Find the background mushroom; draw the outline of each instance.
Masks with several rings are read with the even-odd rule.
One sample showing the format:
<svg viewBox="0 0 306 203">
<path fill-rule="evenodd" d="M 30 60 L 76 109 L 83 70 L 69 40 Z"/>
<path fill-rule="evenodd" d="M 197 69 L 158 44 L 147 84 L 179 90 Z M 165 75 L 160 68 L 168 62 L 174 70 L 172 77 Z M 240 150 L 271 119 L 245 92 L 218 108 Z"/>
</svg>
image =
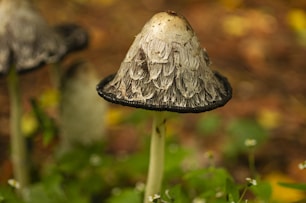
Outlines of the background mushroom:
<svg viewBox="0 0 306 203">
<path fill-rule="evenodd" d="M 142 30 L 136 37 L 120 67 L 117 74 L 109 76 L 100 82 L 97 86 L 97 90 L 100 96 L 108 101 L 123 105 L 157 111 L 167 111 L 185 113 L 198 113 L 214 109 L 223 106 L 230 100 L 232 93 L 231 86 L 225 77 L 209 69 L 210 61 L 205 50 L 201 48 L 199 41 L 188 21 L 183 17 L 172 11 L 157 13 L 144 26 Z M 149 169 L 144 202 L 149 202 L 149 196 L 160 193 L 164 158 L 164 148 L 165 128 L 166 118 L 162 112 L 156 112 L 153 124 L 151 140 L 150 158 Z"/>
<path fill-rule="evenodd" d="M 92 64 L 80 61 L 78 61 L 70 65 L 69 67 L 62 77 L 61 87 L 60 110 L 60 135 L 59 152 L 64 153 L 73 149 L 74 149 L 81 144 L 86 146 L 102 140 L 104 133 L 104 123 L 105 116 L 100 116 L 106 114 L 107 108 L 106 102 L 102 105 L 93 87 L 97 84 L 98 80 Z"/>
<path fill-rule="evenodd" d="M 29 172 L 27 158 L 27 153 L 24 139 L 21 132 L 21 105 L 18 78 L 17 74 L 32 70 L 46 63 L 53 63 L 58 61 L 71 51 L 84 47 L 87 43 L 87 34 L 85 30 L 78 26 L 69 24 L 68 26 L 62 25 L 54 29 L 48 26 L 44 19 L 38 13 L 30 2 L 26 0 L 0 0 L 0 75 L 7 75 L 11 107 L 10 125 L 11 131 L 11 152 L 15 178 L 19 183 L 21 189 L 25 188 L 29 182 Z"/>
</svg>

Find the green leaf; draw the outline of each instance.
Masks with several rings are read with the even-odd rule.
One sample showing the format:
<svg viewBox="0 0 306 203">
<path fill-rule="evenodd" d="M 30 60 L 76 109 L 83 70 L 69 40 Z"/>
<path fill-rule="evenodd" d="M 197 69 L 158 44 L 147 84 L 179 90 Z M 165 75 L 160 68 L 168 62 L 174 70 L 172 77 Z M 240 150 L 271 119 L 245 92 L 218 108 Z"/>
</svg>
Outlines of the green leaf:
<svg viewBox="0 0 306 203">
<path fill-rule="evenodd" d="M 61 183 L 62 179 L 59 175 L 54 175 L 44 179 L 43 182 L 38 183 L 30 187 L 28 192 L 28 196 L 26 200 L 26 202 L 33 203 L 42 203 L 40 202 L 49 203 L 66 203 L 67 201 L 66 197 L 61 187 Z"/>
<path fill-rule="evenodd" d="M 285 187 L 298 190 L 305 191 L 306 191 L 306 184 L 304 183 L 289 183 L 279 182 L 281 183 L 277 183 L 280 185 L 284 187 Z"/>
<path fill-rule="evenodd" d="M 6 186 L 8 187 L 0 186 L 0 203 L 25 203 L 22 200 L 18 198 L 14 190 L 11 189 L 13 188 Z"/>
<path fill-rule="evenodd" d="M 191 188 L 196 195 L 199 196 L 204 197 L 211 200 L 224 199 L 226 196 L 226 183 L 227 179 L 231 179 L 231 177 L 227 172 L 227 171 L 222 168 L 206 168 L 208 169 L 203 169 L 192 171 L 188 173 L 184 176 L 184 180 L 187 188 Z"/>
<path fill-rule="evenodd" d="M 164 199 L 168 201 L 170 203 L 174 202 L 175 203 L 186 203 L 190 202 L 188 199 L 186 191 L 183 190 L 181 185 L 176 185 L 164 193 L 162 195 L 162 199 Z"/>
<path fill-rule="evenodd" d="M 90 155 L 81 149 L 78 148 L 63 155 L 61 156 L 59 161 L 57 167 L 61 171 L 69 174 L 77 172 L 87 166 L 90 158 Z"/>
<path fill-rule="evenodd" d="M 82 188 L 83 184 L 76 184 L 76 182 L 73 184 L 69 184 L 69 182 L 65 183 L 62 177 L 58 174 L 54 174 L 46 177 L 40 182 L 31 186 L 28 190 L 26 201 L 28 203 L 70 203 L 70 202 L 77 203 L 89 203 L 90 195 L 87 195 Z"/>
<path fill-rule="evenodd" d="M 35 99 L 32 99 L 31 102 L 31 106 L 32 104 L 33 111 L 39 123 L 40 129 L 42 131 L 43 137 L 43 143 L 46 145 L 50 143 L 55 137 L 55 134 L 56 136 L 58 130 L 55 122 L 42 108 Z"/>
<path fill-rule="evenodd" d="M 271 198 L 272 194 L 272 188 L 270 184 L 271 183 L 260 181 L 258 181 L 256 186 L 252 186 L 251 189 L 252 192 L 256 195 L 257 199 L 264 200 L 265 202 L 269 202 Z"/>
<path fill-rule="evenodd" d="M 244 144 L 247 139 L 251 139 L 256 140 L 257 145 L 261 145 L 262 144 L 267 140 L 268 136 L 268 132 L 260 125 L 255 121 L 254 120 L 246 119 L 237 119 L 233 121 L 227 126 L 228 135 L 229 133 L 228 139 L 229 137 L 228 141 L 224 147 L 224 153 L 228 156 L 234 156 L 238 154 L 238 153 L 245 152 L 250 149 Z"/>
<path fill-rule="evenodd" d="M 228 196 L 229 202 L 238 202 L 240 197 L 239 194 L 239 188 L 234 182 L 231 178 L 227 178 L 226 181 L 226 192 Z"/>
<path fill-rule="evenodd" d="M 190 151 L 181 147 L 180 145 L 176 144 L 171 144 L 166 146 L 165 166 L 164 170 L 165 178 L 178 177 L 180 177 L 182 172 L 181 165 L 182 161 L 189 155 L 190 155 Z"/>
<path fill-rule="evenodd" d="M 109 203 L 141 203 L 142 201 L 140 193 L 134 189 L 123 189 L 123 190 L 118 192 L 118 194 L 116 194 L 109 198 L 106 202 Z"/>
<path fill-rule="evenodd" d="M 211 134 L 217 131 L 219 128 L 221 124 L 221 118 L 220 116 L 216 114 L 210 113 L 211 114 L 206 114 L 200 118 L 200 119 L 197 123 L 197 128 L 198 132 L 204 134 L 204 135 Z"/>
</svg>

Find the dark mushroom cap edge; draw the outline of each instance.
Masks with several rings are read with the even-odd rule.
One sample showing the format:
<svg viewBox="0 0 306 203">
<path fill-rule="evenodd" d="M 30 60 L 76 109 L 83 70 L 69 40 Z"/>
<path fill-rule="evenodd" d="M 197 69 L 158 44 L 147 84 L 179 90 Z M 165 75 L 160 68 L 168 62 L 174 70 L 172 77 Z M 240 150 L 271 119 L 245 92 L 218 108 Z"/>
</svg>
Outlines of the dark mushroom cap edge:
<svg viewBox="0 0 306 203">
<path fill-rule="evenodd" d="M 166 111 L 182 113 L 199 113 L 212 110 L 223 106 L 231 99 L 232 95 L 232 89 L 230 84 L 227 79 L 217 72 L 214 72 L 215 76 L 224 86 L 226 90 L 227 95 L 222 95 L 222 100 L 218 101 L 216 101 L 208 105 L 196 107 L 195 108 L 174 106 L 162 105 L 157 106 L 155 105 L 150 105 L 142 102 L 136 101 L 128 101 L 123 99 L 119 99 L 113 94 L 104 92 L 104 87 L 115 77 L 115 73 L 109 76 L 104 79 L 97 85 L 96 89 L 99 95 L 106 100 L 112 103 L 119 104 L 124 106 L 128 106 L 136 108 L 140 108 L 148 110 L 162 111 Z"/>
</svg>

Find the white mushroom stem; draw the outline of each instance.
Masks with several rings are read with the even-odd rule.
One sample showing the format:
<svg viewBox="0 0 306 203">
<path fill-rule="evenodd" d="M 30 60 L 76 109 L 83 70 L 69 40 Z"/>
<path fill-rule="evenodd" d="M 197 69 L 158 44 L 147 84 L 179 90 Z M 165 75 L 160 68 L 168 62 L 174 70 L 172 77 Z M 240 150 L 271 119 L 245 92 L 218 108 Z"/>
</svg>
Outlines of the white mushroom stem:
<svg viewBox="0 0 306 203">
<path fill-rule="evenodd" d="M 20 195 L 22 191 L 28 184 L 29 182 L 29 175 L 28 166 L 26 145 L 25 140 L 22 134 L 21 125 L 21 117 L 22 113 L 20 93 L 18 76 L 15 68 L 11 67 L 8 77 L 8 85 L 10 100 L 10 107 L 11 105 L 10 114 L 11 146 L 11 156 L 13 167 L 13 171 L 15 180 L 19 183 L 20 187 L 17 191 Z"/>
<path fill-rule="evenodd" d="M 160 194 L 160 193 L 162 182 L 164 166 L 165 136 L 165 129 L 166 119 L 163 112 L 154 112 L 154 118 L 152 130 L 150 150 L 150 155 L 149 168 L 146 186 L 145 194 L 144 199 L 144 203 L 149 203 L 149 196 L 153 196 L 156 194 Z"/>
</svg>

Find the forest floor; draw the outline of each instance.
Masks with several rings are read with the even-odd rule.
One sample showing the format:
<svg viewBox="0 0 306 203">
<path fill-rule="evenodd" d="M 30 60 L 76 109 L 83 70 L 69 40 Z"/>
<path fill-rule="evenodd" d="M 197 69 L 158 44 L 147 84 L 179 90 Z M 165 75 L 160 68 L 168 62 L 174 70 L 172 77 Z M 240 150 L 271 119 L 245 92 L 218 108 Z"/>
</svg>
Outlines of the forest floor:
<svg viewBox="0 0 306 203">
<path fill-rule="evenodd" d="M 90 36 L 90 43 L 88 49 L 66 58 L 63 64 L 68 64 L 72 61 L 80 59 L 91 63 L 100 79 L 117 71 L 119 66 L 134 38 L 140 31 L 145 22 L 158 11 L 174 10 L 186 17 L 197 35 L 202 45 L 206 48 L 213 64 L 211 68 L 218 71 L 227 77 L 233 88 L 233 97 L 229 103 L 216 111 L 224 120 L 229 122 L 236 118 L 245 118 L 253 120 L 261 124 L 269 134 L 268 140 L 258 149 L 256 156 L 258 167 L 262 174 L 277 173 L 283 174 L 290 179 L 306 182 L 306 173 L 299 170 L 297 166 L 306 159 L 306 87 L 305 83 L 306 69 L 306 1 L 259 1 L 255 0 L 247 1 L 224 0 L 212 1 L 183 1 L 144 0 L 140 1 L 96 0 L 81 1 L 83 0 L 65 1 L 55 0 L 49 1 L 37 1 L 38 8 L 49 23 L 53 25 L 62 22 L 72 22 L 77 23 L 88 29 Z M 23 97 L 23 105 L 26 111 L 30 110 L 29 98 L 37 97 L 52 86 L 48 76 L 49 72 L 47 68 L 42 68 L 36 71 L 21 76 L 21 86 Z M 0 166 L 7 169 L 9 139 L 9 102 L 5 78 L 0 78 Z M 197 132 L 193 131 L 193 122 L 200 118 L 201 114 L 183 114 L 181 125 L 183 143 L 199 144 L 195 141 L 189 141 L 197 137 Z M 207 142 L 201 142 L 204 149 L 214 146 L 217 151 L 218 147 L 215 139 L 210 137 Z M 244 163 L 240 163 L 234 166 L 229 164 L 229 168 L 237 173 L 243 171 Z"/>
</svg>

